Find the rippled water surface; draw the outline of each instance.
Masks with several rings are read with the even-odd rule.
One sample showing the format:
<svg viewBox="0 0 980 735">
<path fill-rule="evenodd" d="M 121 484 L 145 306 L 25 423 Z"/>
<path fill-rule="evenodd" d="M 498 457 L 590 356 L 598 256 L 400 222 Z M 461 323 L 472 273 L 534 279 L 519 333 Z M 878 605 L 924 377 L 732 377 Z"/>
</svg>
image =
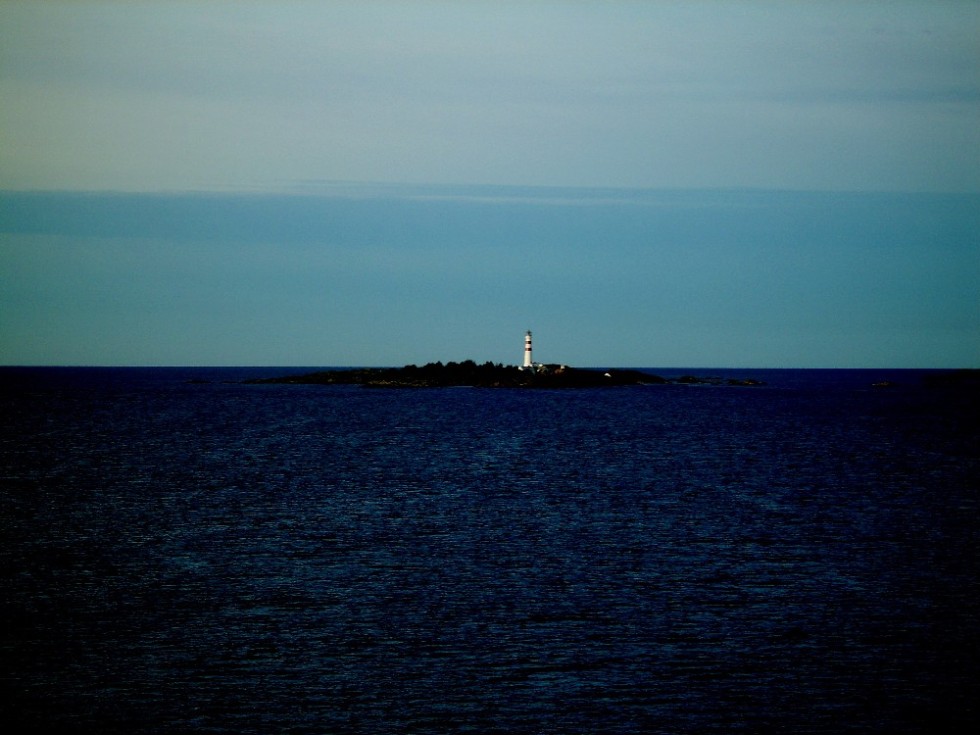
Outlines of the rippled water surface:
<svg viewBox="0 0 980 735">
<path fill-rule="evenodd" d="M 247 370 L 21 369 L 2 369 L 0 470 L 3 720 L 20 728 L 45 725 L 100 732 L 317 733 L 757 733 L 921 732 L 942 721 L 975 722 L 980 628 L 977 393 L 967 386 L 923 386 L 923 372 L 891 373 L 892 388 L 871 389 L 874 371 L 761 371 L 766 387 L 649 386 L 602 390 L 418 389 L 239 384 Z"/>
</svg>

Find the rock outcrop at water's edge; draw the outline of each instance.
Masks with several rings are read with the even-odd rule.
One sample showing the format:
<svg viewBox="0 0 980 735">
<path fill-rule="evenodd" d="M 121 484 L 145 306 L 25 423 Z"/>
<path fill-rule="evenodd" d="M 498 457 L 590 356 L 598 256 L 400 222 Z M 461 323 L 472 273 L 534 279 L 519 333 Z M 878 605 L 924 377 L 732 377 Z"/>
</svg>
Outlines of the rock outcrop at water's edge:
<svg viewBox="0 0 980 735">
<path fill-rule="evenodd" d="M 457 386 L 519 388 L 591 388 L 676 383 L 691 384 L 760 385 L 762 381 L 687 377 L 674 380 L 636 370 L 604 370 L 573 368 L 562 365 L 540 365 L 531 370 L 488 362 L 480 365 L 469 359 L 463 362 L 431 363 L 422 366 L 410 365 L 400 368 L 373 368 L 345 369 L 269 378 L 246 380 L 251 384 L 292 384 L 359 385 L 367 387 L 396 388 L 451 387 Z"/>
</svg>

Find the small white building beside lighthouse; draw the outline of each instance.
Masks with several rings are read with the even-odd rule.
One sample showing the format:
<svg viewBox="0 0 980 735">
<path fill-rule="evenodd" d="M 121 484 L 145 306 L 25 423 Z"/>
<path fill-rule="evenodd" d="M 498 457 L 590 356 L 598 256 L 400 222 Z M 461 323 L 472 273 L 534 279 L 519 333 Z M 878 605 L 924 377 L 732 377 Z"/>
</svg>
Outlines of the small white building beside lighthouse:
<svg viewBox="0 0 980 735">
<path fill-rule="evenodd" d="M 527 330 L 525 337 L 525 343 L 523 365 L 523 369 L 529 369 L 533 367 L 532 356 L 532 334 L 530 330 Z"/>
</svg>

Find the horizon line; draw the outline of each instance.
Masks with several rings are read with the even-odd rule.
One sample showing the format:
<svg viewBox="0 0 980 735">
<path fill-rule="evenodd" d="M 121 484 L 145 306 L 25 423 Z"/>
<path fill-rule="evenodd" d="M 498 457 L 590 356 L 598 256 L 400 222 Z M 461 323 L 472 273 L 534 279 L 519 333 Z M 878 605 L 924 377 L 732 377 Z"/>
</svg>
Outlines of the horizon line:
<svg viewBox="0 0 980 735">
<path fill-rule="evenodd" d="M 0 363 L 0 369 L 39 369 L 43 368 L 92 369 L 300 369 L 329 369 L 346 370 L 399 368 L 420 363 L 407 363 L 400 365 L 378 365 L 278 364 L 265 365 L 261 364 L 120 364 L 90 363 Z M 885 366 L 832 367 L 822 366 L 788 366 L 688 365 L 607 365 L 567 366 L 584 370 L 618 369 L 699 370 L 903 370 L 914 371 L 931 370 L 954 371 L 980 371 L 980 367 L 960 366 L 919 366 L 915 367 Z M 444 365 L 471 361 L 479 365 L 489 362 L 496 365 L 519 367 L 518 363 L 507 363 L 488 360 L 480 361 L 468 359 L 461 360 L 430 361 L 421 365 L 440 363 Z"/>
</svg>

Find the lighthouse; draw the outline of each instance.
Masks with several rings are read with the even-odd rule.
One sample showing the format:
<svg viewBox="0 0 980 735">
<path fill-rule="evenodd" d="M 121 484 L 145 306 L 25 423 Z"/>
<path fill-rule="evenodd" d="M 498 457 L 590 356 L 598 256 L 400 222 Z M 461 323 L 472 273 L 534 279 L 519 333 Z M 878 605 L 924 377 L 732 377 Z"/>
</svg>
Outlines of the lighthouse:
<svg viewBox="0 0 980 735">
<path fill-rule="evenodd" d="M 525 338 L 525 345 L 524 352 L 523 369 L 532 368 L 532 335 L 530 330 L 527 330 Z"/>
</svg>

